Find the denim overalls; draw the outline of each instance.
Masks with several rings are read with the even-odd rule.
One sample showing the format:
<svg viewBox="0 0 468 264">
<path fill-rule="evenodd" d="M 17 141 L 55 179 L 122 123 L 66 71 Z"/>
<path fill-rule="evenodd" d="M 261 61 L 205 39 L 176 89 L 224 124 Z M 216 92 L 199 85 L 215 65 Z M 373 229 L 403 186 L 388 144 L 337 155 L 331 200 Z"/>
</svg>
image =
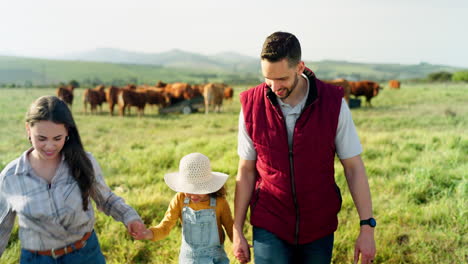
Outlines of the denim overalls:
<svg viewBox="0 0 468 264">
<path fill-rule="evenodd" d="M 220 243 L 215 209 L 216 205 L 216 198 L 210 197 L 210 209 L 205 209 L 196 211 L 188 206 L 190 199 L 186 197 L 184 200 L 184 207 L 182 211 L 183 228 L 182 233 L 182 243 L 179 258 L 179 263 L 202 264 L 227 264 L 229 261 L 223 247 Z"/>
</svg>

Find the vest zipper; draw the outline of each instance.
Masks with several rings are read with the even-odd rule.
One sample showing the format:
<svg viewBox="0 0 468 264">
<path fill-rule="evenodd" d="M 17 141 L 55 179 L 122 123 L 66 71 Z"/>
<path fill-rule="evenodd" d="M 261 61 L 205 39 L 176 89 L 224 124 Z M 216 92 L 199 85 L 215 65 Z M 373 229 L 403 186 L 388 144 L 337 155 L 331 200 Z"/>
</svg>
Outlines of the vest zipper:
<svg viewBox="0 0 468 264">
<path fill-rule="evenodd" d="M 289 151 L 290 170 L 291 176 L 291 187 L 293 196 L 293 200 L 295 208 L 296 214 L 295 233 L 295 245 L 298 245 L 299 227 L 300 220 L 299 209 L 297 201 L 297 197 L 296 193 L 295 182 L 294 168 L 293 159 L 293 152 L 291 148 Z"/>
<path fill-rule="evenodd" d="M 290 148 L 288 145 L 289 151 L 290 172 L 291 180 L 291 187 L 295 209 L 296 214 L 295 231 L 294 239 L 295 241 L 295 245 L 298 245 L 299 237 L 299 232 L 300 214 L 297 199 L 295 184 L 294 164 L 293 162 L 294 158 L 293 156 L 293 152 L 292 147 L 293 149 L 294 135 L 294 130 L 293 128 L 292 142 Z M 279 112 L 284 122 L 284 127 L 286 131 L 286 138 L 287 142 L 289 142 L 288 138 L 288 134 L 286 121 L 282 114 L 282 110 L 280 109 L 276 109 L 280 111 Z M 301 116 L 303 111 L 302 110 L 299 116 L 296 120 L 296 123 L 300 116 Z M 294 125 L 294 129 L 295 127 L 297 125 Z"/>
</svg>

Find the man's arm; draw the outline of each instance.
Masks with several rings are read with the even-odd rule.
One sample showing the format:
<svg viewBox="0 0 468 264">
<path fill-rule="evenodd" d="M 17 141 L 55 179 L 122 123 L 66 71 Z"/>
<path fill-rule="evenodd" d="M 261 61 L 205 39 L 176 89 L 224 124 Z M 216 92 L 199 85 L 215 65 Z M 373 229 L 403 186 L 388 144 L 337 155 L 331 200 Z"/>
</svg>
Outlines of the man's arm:
<svg viewBox="0 0 468 264">
<path fill-rule="evenodd" d="M 372 218 L 372 204 L 370 190 L 363 162 L 359 154 L 351 158 L 340 160 L 343 166 L 349 189 L 360 218 L 362 220 Z M 361 263 L 371 263 L 375 256 L 376 251 L 375 246 L 374 233 L 374 229 L 367 225 L 362 225 L 360 231 L 360 233 L 355 246 L 354 263 L 358 263 L 359 256 L 361 256 Z"/>
<path fill-rule="evenodd" d="M 234 208 L 233 244 L 233 252 L 235 257 L 242 263 L 246 263 L 250 261 L 250 247 L 243 233 L 243 229 L 246 217 L 247 211 L 254 187 L 256 174 L 256 160 L 249 160 L 239 159 L 238 174 L 236 180 L 236 184 Z"/>
</svg>

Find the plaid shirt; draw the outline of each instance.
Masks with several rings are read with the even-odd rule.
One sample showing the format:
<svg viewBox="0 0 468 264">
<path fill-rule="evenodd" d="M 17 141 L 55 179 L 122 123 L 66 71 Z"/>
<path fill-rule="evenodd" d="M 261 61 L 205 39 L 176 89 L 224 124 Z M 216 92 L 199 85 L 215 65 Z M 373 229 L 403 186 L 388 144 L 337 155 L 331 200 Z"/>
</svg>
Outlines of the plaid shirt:
<svg viewBox="0 0 468 264">
<path fill-rule="evenodd" d="M 63 156 L 50 185 L 45 179 L 37 177 L 26 156 L 34 149 L 30 148 L 18 158 L 6 166 L 0 174 L 0 257 L 5 250 L 14 224 L 15 216 L 18 215 L 19 221 L 19 236 L 22 248 L 33 250 L 46 250 L 63 247 L 78 240 L 87 232 L 92 231 L 95 220 L 94 213 L 91 203 L 87 211 L 83 211 L 81 193 L 77 183 L 72 176 L 69 168 Z M 96 180 L 94 187 L 95 191 L 91 198 L 95 201 L 97 208 L 113 218 L 126 224 L 131 221 L 141 219 L 135 210 L 126 204 L 124 200 L 113 193 L 105 183 L 100 166 L 92 155 L 88 152 L 88 157 L 93 164 Z"/>
</svg>

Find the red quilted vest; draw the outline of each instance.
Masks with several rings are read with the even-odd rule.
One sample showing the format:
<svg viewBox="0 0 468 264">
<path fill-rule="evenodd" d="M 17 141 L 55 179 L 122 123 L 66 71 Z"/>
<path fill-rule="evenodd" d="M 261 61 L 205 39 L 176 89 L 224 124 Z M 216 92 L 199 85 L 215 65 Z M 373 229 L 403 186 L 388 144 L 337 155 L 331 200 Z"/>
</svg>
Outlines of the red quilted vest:
<svg viewBox="0 0 468 264">
<path fill-rule="evenodd" d="M 251 225 L 263 228 L 275 234 L 280 238 L 291 244 L 305 244 L 330 234 L 336 230 L 338 224 L 337 215 L 341 207 L 341 194 L 334 177 L 335 138 L 343 93 L 343 88 L 324 83 L 316 78 L 312 71 L 306 69 L 304 73 L 309 77 L 309 94 L 304 108 L 296 123 L 294 130 L 292 150 L 290 152 L 288 145 L 286 124 L 276 96 L 265 83 L 241 93 L 240 97 L 247 131 L 253 141 L 257 156 L 256 167 L 258 175 L 250 204 L 251 212 Z"/>
</svg>

